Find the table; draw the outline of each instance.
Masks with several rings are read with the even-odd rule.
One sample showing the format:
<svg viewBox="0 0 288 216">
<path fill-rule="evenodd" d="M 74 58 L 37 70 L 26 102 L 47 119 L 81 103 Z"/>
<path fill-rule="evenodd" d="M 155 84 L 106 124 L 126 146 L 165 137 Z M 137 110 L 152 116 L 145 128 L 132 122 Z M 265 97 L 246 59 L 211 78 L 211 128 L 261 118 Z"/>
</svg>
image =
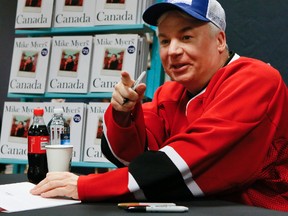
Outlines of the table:
<svg viewBox="0 0 288 216">
<path fill-rule="evenodd" d="M 116 215 L 118 216 L 127 215 L 125 216 L 149 214 L 149 216 L 158 215 L 162 215 L 177 216 L 181 215 L 185 216 L 189 215 L 194 216 L 206 216 L 211 215 L 216 216 L 221 215 L 225 216 L 229 215 L 234 216 L 279 216 L 283 215 L 287 216 L 287 212 L 283 212 L 248 206 L 243 205 L 235 203 L 217 200 L 193 200 L 195 201 L 183 202 L 177 202 L 178 205 L 184 205 L 189 207 L 189 211 L 184 213 L 131 213 L 124 210 L 118 208 L 116 203 L 103 202 L 91 203 L 84 203 L 72 205 L 34 210 L 21 212 L 10 213 L 6 215 L 37 216 L 55 215 L 60 216 L 87 216 L 95 215 L 104 216 L 114 216 Z M 19 182 L 27 181 L 27 176 L 24 174 L 0 174 L 0 184 L 14 183 Z M 0 213 L 4 215 L 6 213 Z"/>
</svg>

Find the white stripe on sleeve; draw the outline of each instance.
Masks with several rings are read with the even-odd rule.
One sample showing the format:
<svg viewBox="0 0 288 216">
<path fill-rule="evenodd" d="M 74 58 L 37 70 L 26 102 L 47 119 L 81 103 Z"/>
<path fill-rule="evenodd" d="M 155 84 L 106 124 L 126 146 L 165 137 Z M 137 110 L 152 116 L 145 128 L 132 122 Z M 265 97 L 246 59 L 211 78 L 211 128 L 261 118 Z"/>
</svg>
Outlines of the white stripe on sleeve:
<svg viewBox="0 0 288 216">
<path fill-rule="evenodd" d="M 204 196 L 204 194 L 200 187 L 197 184 L 193 179 L 192 172 L 191 172 L 189 167 L 185 161 L 181 157 L 171 146 L 166 146 L 159 150 L 163 152 L 171 159 L 171 160 L 181 173 L 185 183 L 186 183 L 186 185 L 189 189 L 193 195 L 193 196 L 198 197 Z"/>
<path fill-rule="evenodd" d="M 133 193 L 136 200 L 146 200 L 146 198 L 143 192 L 140 188 L 138 184 L 134 178 L 129 172 L 128 174 L 128 188 L 131 193 Z"/>
</svg>

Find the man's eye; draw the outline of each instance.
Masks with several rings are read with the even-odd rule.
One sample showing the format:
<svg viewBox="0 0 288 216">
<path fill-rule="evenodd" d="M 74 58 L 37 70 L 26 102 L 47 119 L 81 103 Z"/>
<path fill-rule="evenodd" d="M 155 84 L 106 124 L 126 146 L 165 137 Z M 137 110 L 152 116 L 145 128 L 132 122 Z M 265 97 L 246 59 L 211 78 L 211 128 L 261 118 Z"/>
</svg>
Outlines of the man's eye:
<svg viewBox="0 0 288 216">
<path fill-rule="evenodd" d="M 188 40 L 192 38 L 191 36 L 185 35 L 187 36 L 183 36 L 183 40 Z"/>
<path fill-rule="evenodd" d="M 160 40 L 160 44 L 163 45 L 170 43 L 168 42 L 170 41 L 166 40 L 162 39 L 164 40 Z"/>
</svg>

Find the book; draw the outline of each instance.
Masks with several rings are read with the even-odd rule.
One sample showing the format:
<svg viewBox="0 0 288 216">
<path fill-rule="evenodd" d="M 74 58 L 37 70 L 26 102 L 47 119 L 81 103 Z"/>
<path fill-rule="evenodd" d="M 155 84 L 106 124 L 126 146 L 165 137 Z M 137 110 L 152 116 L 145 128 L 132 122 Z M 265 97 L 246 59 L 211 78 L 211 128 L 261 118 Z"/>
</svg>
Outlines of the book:
<svg viewBox="0 0 288 216">
<path fill-rule="evenodd" d="M 73 0 L 69 1 L 65 0 L 57 0 L 55 3 L 55 8 L 53 18 L 53 22 L 52 26 L 55 27 L 65 27 L 94 26 L 95 17 L 96 1 L 94 0 Z"/>
<path fill-rule="evenodd" d="M 69 102 L 59 103 L 45 102 L 44 104 L 43 102 L 44 112 L 44 120 L 46 124 L 48 124 L 52 117 L 54 112 L 54 108 L 63 108 L 64 114 L 63 112 L 63 116 L 66 120 L 66 121 L 70 126 L 70 142 L 72 146 L 73 144 L 73 150 L 72 161 L 74 162 L 78 162 L 82 160 L 82 153 L 84 144 L 84 136 L 83 134 L 85 129 L 86 117 L 86 105 L 85 103 L 77 102 Z"/>
<path fill-rule="evenodd" d="M 28 144 L 27 140 L 29 127 L 31 126 L 33 119 L 33 112 L 34 108 L 39 107 L 43 107 L 43 103 L 31 102 L 5 102 L 4 105 L 2 123 L 5 123 L 1 129 L 0 158 L 17 159 L 27 160 L 28 151 Z"/>
<path fill-rule="evenodd" d="M 18 0 L 16 14 L 15 23 L 15 27 L 16 29 L 27 28 L 47 28 L 51 27 L 52 19 L 53 8 L 54 4 L 54 0 Z"/>
<path fill-rule="evenodd" d="M 137 61 L 139 57 L 139 35 L 135 34 L 100 34 L 94 36 L 94 44 L 93 59 L 89 92 L 111 92 L 114 90 L 114 86 L 117 84 L 121 77 L 121 71 L 127 71 L 130 75 L 133 80 L 137 69 Z"/>
<path fill-rule="evenodd" d="M 27 160 L 28 130 L 32 123 L 33 119 L 33 112 L 34 108 L 39 107 L 44 108 L 44 115 L 43 115 L 46 126 L 52 117 L 54 108 L 59 107 L 63 108 L 64 112 L 64 117 L 70 125 L 70 141 L 73 146 L 73 154 L 72 161 L 81 161 L 82 157 L 82 151 L 84 140 L 83 132 L 85 128 L 86 118 L 86 103 L 58 103 L 46 102 L 42 103 L 34 102 L 5 102 L 4 106 L 2 122 L 5 122 L 6 127 L 2 127 L 1 131 L 0 154 L 0 158 L 18 159 Z"/>
<path fill-rule="evenodd" d="M 15 38 L 13 52 L 13 53 L 8 91 L 10 93 L 16 93 L 39 94 L 43 94 L 46 89 L 46 85 L 50 55 L 51 41 L 51 37 L 43 37 L 35 38 L 29 37 L 31 38 Z"/>
<path fill-rule="evenodd" d="M 142 4 L 141 3 L 140 1 L 132 0 L 97 0 L 96 4 L 95 19 L 95 25 L 107 25 L 128 24 L 136 24 L 139 11 L 138 10 L 138 4 Z"/>
<path fill-rule="evenodd" d="M 90 102 L 87 106 L 87 118 L 86 127 L 85 142 L 83 154 L 83 161 L 88 162 L 109 162 L 110 164 L 110 161 L 106 159 L 101 150 L 101 140 L 103 133 L 103 115 L 110 103 L 106 102 Z"/>
<path fill-rule="evenodd" d="M 47 92 L 75 93 L 87 93 L 88 89 L 89 81 L 90 68 L 92 52 L 93 38 L 92 36 L 56 36 L 52 38 L 51 62 L 50 66 L 47 87 Z"/>
</svg>

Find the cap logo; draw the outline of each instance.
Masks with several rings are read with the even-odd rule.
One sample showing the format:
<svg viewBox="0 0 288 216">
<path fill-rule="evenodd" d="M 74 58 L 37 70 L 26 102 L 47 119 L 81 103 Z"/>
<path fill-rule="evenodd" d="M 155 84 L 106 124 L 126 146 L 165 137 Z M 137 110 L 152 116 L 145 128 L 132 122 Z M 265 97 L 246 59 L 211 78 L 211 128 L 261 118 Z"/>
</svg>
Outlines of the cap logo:
<svg viewBox="0 0 288 216">
<path fill-rule="evenodd" d="M 167 0 L 168 3 L 184 3 L 190 5 L 191 5 L 193 0 Z"/>
</svg>

